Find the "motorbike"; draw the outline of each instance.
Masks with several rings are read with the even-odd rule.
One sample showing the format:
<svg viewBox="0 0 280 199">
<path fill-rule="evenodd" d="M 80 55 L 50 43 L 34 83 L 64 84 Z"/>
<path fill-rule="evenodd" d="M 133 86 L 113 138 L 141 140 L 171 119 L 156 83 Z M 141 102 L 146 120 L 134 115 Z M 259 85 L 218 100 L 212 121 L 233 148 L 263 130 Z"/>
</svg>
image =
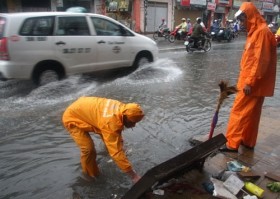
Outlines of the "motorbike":
<svg viewBox="0 0 280 199">
<path fill-rule="evenodd" d="M 217 34 L 216 33 L 216 38 L 218 42 L 222 41 L 223 40 L 227 40 L 229 43 L 234 37 L 233 31 L 229 28 L 220 28 Z"/>
<path fill-rule="evenodd" d="M 176 27 L 170 34 L 168 40 L 170 41 L 168 42 L 174 43 L 176 39 L 177 40 L 185 40 L 186 36 L 187 36 L 187 32 L 183 32 L 182 35 L 178 32 L 180 29 L 180 27 Z"/>
<path fill-rule="evenodd" d="M 197 41 L 196 41 L 190 36 L 189 35 L 184 43 L 185 47 L 186 45 L 186 50 L 187 52 L 202 51 L 206 52 L 210 51 L 211 47 L 211 36 L 208 32 L 204 37 L 205 41 L 204 40 L 204 45 L 202 40 L 203 39 L 201 39 Z"/>
<path fill-rule="evenodd" d="M 153 37 L 155 41 L 159 39 L 158 38 L 162 37 L 163 38 L 166 40 L 168 40 L 170 35 L 170 30 L 168 29 L 157 28 L 159 29 L 157 30 L 153 33 Z"/>
<path fill-rule="evenodd" d="M 211 26 L 211 34 L 210 32 L 212 40 L 212 41 L 217 40 L 217 36 L 219 32 L 220 28 L 220 27 L 216 25 L 217 26 Z"/>
</svg>

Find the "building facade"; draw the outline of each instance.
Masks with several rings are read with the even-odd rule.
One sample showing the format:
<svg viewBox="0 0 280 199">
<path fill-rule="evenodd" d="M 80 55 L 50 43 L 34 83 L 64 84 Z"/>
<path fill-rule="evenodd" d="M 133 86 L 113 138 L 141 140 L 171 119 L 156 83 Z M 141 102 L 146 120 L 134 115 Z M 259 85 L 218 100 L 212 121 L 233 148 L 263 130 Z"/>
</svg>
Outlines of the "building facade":
<svg viewBox="0 0 280 199">
<path fill-rule="evenodd" d="M 168 27 L 172 30 L 177 25 L 181 23 L 181 18 L 190 18 L 191 22 L 194 23 L 197 17 L 201 17 L 206 27 L 210 27 L 211 23 L 216 19 L 221 19 L 224 24 L 227 19 L 233 19 L 234 13 L 237 11 L 244 0 L 39 0 L 2 0 L 0 3 L 0 12 L 3 13 L 7 12 L 11 13 L 16 12 L 56 11 L 65 11 L 71 7 L 80 6 L 86 8 L 89 12 L 101 14 L 109 16 L 119 21 L 135 31 L 141 33 L 150 33 L 156 31 L 163 18 L 166 20 Z M 269 22 L 278 20 L 280 0 L 251 0 L 256 6 L 267 21 Z"/>
</svg>

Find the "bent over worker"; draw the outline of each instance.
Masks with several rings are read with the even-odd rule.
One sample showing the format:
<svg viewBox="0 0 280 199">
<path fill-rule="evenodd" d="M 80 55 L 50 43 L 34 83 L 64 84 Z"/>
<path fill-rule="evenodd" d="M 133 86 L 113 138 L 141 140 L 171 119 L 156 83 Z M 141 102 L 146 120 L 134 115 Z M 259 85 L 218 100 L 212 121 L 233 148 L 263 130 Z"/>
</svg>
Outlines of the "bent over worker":
<svg viewBox="0 0 280 199">
<path fill-rule="evenodd" d="M 64 126 L 69 132 L 71 136 L 80 148 L 81 152 L 81 164 L 83 173 L 91 177 L 95 177 L 99 175 L 100 171 L 96 162 L 96 152 L 93 141 L 88 132 L 93 132 L 100 135 L 110 155 L 120 169 L 130 177 L 135 184 L 140 178 L 140 177 L 133 169 L 131 164 L 127 158 L 123 148 L 122 132 L 124 127 L 131 128 L 135 126 L 137 122 L 141 121 L 144 116 L 144 114 L 140 106 L 135 103 L 128 103 L 126 104 L 116 100 L 96 97 L 81 97 L 70 105 L 65 111 L 62 118 Z"/>
<path fill-rule="evenodd" d="M 240 72 L 237 85 L 239 91 L 235 99 L 230 115 L 226 135 L 227 141 L 226 146 L 220 149 L 221 151 L 238 152 L 240 144 L 252 149 L 255 147 L 257 139 L 260 119 L 263 102 L 265 97 L 272 96 L 274 95 L 275 82 L 276 78 L 276 64 L 277 62 L 276 43 L 274 34 L 270 31 L 265 21 L 253 3 L 249 2 L 244 2 L 241 6 L 239 11 L 235 15 L 240 22 L 240 25 L 247 29 L 248 34 L 240 65 Z"/>
</svg>

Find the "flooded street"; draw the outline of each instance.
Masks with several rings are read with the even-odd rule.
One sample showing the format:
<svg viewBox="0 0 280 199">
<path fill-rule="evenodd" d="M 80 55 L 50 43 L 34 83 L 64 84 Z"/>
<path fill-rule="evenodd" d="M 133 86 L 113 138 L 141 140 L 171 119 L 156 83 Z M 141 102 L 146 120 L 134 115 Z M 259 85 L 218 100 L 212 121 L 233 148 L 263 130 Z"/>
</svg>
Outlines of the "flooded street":
<svg viewBox="0 0 280 199">
<path fill-rule="evenodd" d="M 188 53 L 184 50 L 178 51 L 161 52 L 159 59 L 155 63 L 144 66 L 131 73 L 121 72 L 113 72 L 101 76 L 87 75 L 78 75 L 69 77 L 62 81 L 35 88 L 28 81 L 14 81 L 0 82 L 0 122 L 1 130 L 0 153 L 1 157 L 0 168 L 0 199 L 12 199 L 68 199 L 78 196 L 84 199 L 99 199 L 120 198 L 132 185 L 130 179 L 119 170 L 108 154 L 100 138 L 92 134 L 98 154 L 97 158 L 102 174 L 95 182 L 90 183 L 81 178 L 80 155 L 79 149 L 62 125 L 61 120 L 62 114 L 66 107 L 80 96 L 97 96 L 115 99 L 125 102 L 135 102 L 140 104 L 145 112 L 145 118 L 132 129 L 126 129 L 123 133 L 125 146 L 129 159 L 138 173 L 142 175 L 152 167 L 187 150 L 191 147 L 188 141 L 193 135 L 206 134 L 209 130 L 220 92 L 218 85 L 221 80 L 226 80 L 231 85 L 235 84 L 239 70 L 239 63 L 245 39 L 239 39 L 230 43 L 214 43 L 210 53 Z M 278 52 L 278 72 L 274 98 L 266 98 L 263 109 L 273 106 L 280 106 L 280 79 L 279 75 L 280 57 Z M 219 114 L 218 128 L 226 125 L 234 96 L 230 96 L 223 104 Z"/>
</svg>

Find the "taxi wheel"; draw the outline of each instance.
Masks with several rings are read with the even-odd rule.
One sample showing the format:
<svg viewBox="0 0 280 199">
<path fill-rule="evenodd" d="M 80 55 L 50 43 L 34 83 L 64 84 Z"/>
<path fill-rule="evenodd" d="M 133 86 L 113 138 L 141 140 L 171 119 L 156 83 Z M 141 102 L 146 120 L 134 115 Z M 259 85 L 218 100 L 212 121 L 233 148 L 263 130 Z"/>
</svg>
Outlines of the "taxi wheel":
<svg viewBox="0 0 280 199">
<path fill-rule="evenodd" d="M 152 62 L 153 61 L 151 55 L 147 54 L 148 53 L 144 53 L 139 55 L 138 55 L 135 60 L 134 63 L 133 67 L 136 68 L 137 68 L 144 65 Z"/>
<path fill-rule="evenodd" d="M 64 75 L 64 73 L 60 70 L 58 66 L 54 65 L 51 66 L 47 65 L 43 65 L 45 66 L 40 66 L 34 71 L 33 78 L 33 82 L 38 86 L 42 86 L 47 84 L 51 82 L 57 81 L 63 79 Z"/>
<path fill-rule="evenodd" d="M 45 85 L 51 82 L 54 82 L 59 80 L 59 76 L 56 71 L 52 70 L 47 70 L 43 71 L 40 75 L 39 84 L 40 86 Z"/>
</svg>

